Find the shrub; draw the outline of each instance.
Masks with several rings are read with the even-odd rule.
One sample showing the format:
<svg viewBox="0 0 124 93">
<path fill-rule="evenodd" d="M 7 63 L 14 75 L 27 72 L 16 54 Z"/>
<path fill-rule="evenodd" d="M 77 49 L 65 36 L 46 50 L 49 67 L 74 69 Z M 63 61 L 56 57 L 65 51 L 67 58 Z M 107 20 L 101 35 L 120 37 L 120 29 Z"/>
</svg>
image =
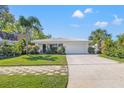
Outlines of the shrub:
<svg viewBox="0 0 124 93">
<path fill-rule="evenodd" d="M 47 49 L 46 53 L 49 54 L 57 54 L 57 48 L 56 47 L 52 47 L 49 49 Z"/>
<path fill-rule="evenodd" d="M 106 56 L 116 57 L 117 53 L 116 55 L 116 51 L 114 47 L 110 47 L 112 48 L 109 48 L 103 51 L 105 52 L 102 54 L 108 55 Z"/>
<path fill-rule="evenodd" d="M 26 54 L 26 41 L 27 40 L 23 39 L 19 41 L 20 46 L 22 53 L 22 54 Z"/>
<path fill-rule="evenodd" d="M 18 56 L 22 54 L 22 49 L 23 51 L 22 44 L 20 42 L 12 43 L 10 43 L 6 41 L 4 41 L 0 46 L 0 54 L 1 58 L 9 57 Z"/>
<path fill-rule="evenodd" d="M 13 52 L 12 48 L 12 44 L 10 44 L 6 41 L 4 41 L 0 46 L 0 50 L 1 50 L 0 54 L 4 56 L 4 57 L 8 57 L 13 55 L 13 53 L 11 52 Z"/>
<path fill-rule="evenodd" d="M 65 48 L 62 46 L 61 46 L 57 48 L 57 53 L 60 54 L 65 54 Z"/>
<path fill-rule="evenodd" d="M 28 54 L 38 54 L 39 52 L 38 53 L 39 47 L 35 45 L 29 45 L 28 48 Z"/>
<path fill-rule="evenodd" d="M 22 46 L 20 42 L 18 42 L 14 44 L 12 48 L 13 48 L 14 55 L 17 55 L 15 56 L 21 55 L 23 50 Z"/>
<path fill-rule="evenodd" d="M 95 54 L 95 48 L 91 47 L 88 48 L 88 53 L 91 54 Z"/>
<path fill-rule="evenodd" d="M 111 47 L 107 49 L 105 49 L 103 54 L 108 56 L 113 57 L 124 58 L 124 47 L 121 47 L 117 48 L 116 46 L 112 46 L 114 47 Z"/>
<path fill-rule="evenodd" d="M 120 48 L 122 49 L 118 49 L 117 52 L 117 57 L 122 58 L 124 58 L 124 48 Z"/>
</svg>

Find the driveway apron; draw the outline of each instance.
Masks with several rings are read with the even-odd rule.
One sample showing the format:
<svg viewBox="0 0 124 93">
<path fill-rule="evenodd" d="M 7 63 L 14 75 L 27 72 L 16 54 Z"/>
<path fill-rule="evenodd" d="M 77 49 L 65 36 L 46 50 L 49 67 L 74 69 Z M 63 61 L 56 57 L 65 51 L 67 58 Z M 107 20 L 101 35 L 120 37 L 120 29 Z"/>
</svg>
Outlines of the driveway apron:
<svg viewBox="0 0 124 93">
<path fill-rule="evenodd" d="M 66 87 L 71 88 L 107 88 L 120 87 L 124 87 L 124 64 L 121 64 L 115 61 L 100 57 L 96 55 L 68 55 L 65 57 L 67 57 L 69 73 L 69 79 L 68 86 Z"/>
</svg>

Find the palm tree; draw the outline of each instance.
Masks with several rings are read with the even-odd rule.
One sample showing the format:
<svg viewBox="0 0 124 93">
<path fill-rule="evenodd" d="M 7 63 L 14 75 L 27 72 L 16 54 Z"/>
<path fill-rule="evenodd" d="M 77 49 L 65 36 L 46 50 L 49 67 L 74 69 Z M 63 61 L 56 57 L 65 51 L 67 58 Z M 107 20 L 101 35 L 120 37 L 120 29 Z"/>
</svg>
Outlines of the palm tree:
<svg viewBox="0 0 124 93">
<path fill-rule="evenodd" d="M 119 35 L 117 36 L 118 40 L 117 41 L 119 46 L 122 45 L 120 46 L 124 46 L 124 34 Z"/>
<path fill-rule="evenodd" d="M 28 54 L 28 47 L 29 35 L 32 31 L 32 29 L 39 29 L 41 27 L 40 20 L 39 22 L 38 18 L 31 16 L 30 16 L 27 18 L 23 17 L 25 16 L 20 16 L 19 21 L 20 25 L 25 28 L 26 34 L 26 54 Z M 30 39 L 31 41 L 31 36 Z"/>
<path fill-rule="evenodd" d="M 96 31 L 91 32 L 91 34 L 89 38 L 90 42 L 91 40 L 90 45 L 94 45 L 97 44 L 99 51 L 100 53 L 101 51 L 101 46 L 102 42 L 106 39 L 104 38 L 111 37 L 111 34 L 108 34 L 106 30 L 98 29 L 94 30 Z"/>
</svg>

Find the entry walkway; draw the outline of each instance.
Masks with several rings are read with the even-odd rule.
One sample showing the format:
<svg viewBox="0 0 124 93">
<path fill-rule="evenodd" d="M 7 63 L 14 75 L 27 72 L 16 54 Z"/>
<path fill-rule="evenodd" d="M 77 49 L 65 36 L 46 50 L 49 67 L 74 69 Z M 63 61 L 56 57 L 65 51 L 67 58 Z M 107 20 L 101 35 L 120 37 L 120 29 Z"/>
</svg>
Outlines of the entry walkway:
<svg viewBox="0 0 124 93">
<path fill-rule="evenodd" d="M 62 75 L 66 75 L 67 73 L 67 66 L 10 66 L 8 67 L 0 67 L 0 75 L 15 75 L 19 74 L 24 75 L 28 74 L 41 75 L 39 74 L 52 75 L 57 74 Z"/>
</svg>

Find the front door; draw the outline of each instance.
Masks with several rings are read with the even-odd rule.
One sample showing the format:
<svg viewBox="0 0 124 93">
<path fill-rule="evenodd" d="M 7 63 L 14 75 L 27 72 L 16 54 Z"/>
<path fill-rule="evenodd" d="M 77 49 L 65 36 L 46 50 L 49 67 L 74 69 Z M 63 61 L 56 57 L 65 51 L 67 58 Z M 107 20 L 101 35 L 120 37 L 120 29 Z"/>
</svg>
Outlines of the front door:
<svg viewBox="0 0 124 93">
<path fill-rule="evenodd" d="M 43 53 L 46 53 L 46 44 L 43 44 Z"/>
</svg>

